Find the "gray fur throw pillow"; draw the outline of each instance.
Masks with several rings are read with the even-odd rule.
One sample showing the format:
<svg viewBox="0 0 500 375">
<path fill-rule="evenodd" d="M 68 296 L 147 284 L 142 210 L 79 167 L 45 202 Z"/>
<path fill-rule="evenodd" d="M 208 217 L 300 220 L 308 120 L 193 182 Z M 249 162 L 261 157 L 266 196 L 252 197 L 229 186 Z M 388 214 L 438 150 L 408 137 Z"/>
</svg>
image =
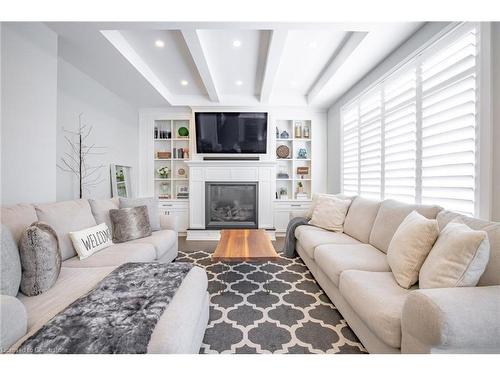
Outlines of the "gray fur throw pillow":
<svg viewBox="0 0 500 375">
<path fill-rule="evenodd" d="M 61 254 L 57 234 L 51 226 L 42 222 L 35 222 L 25 229 L 21 237 L 19 249 L 20 253 L 22 273 L 20 289 L 22 293 L 28 296 L 33 296 L 41 294 L 51 288 L 56 282 L 60 272 L 61 266 Z"/>
<path fill-rule="evenodd" d="M 149 219 L 147 206 L 137 206 L 137 207 L 117 209 L 113 209 L 109 211 L 112 224 L 113 242 L 118 243 L 129 241 L 135 239 L 146 237 L 151 235 L 152 231 Z"/>
</svg>

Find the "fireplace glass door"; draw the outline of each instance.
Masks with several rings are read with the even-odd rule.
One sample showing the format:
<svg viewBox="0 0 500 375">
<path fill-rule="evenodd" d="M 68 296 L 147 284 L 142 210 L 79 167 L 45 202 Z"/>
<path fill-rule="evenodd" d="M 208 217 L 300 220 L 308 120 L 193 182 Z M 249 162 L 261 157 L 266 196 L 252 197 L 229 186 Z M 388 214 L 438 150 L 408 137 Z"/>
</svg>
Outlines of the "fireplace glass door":
<svg viewBox="0 0 500 375">
<path fill-rule="evenodd" d="M 258 228 L 258 182 L 232 182 L 224 183 L 206 182 L 206 192 L 205 197 L 206 205 L 205 209 L 206 227 L 208 229 L 239 228 Z"/>
</svg>

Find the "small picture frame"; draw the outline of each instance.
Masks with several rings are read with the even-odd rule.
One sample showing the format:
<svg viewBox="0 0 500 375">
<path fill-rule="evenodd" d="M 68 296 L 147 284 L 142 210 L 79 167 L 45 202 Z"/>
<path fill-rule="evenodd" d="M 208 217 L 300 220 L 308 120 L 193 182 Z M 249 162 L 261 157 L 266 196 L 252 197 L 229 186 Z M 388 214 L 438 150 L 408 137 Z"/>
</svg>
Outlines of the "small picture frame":
<svg viewBox="0 0 500 375">
<path fill-rule="evenodd" d="M 186 185 L 179 185 L 177 188 L 177 192 L 179 195 L 179 193 L 183 194 L 185 193 L 189 193 L 189 187 Z"/>
</svg>

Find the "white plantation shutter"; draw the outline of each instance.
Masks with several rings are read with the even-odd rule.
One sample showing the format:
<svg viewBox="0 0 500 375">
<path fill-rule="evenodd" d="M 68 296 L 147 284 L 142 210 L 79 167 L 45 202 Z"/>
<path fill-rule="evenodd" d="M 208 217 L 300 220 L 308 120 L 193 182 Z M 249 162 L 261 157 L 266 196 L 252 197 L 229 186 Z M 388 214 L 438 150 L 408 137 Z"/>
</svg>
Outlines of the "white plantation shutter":
<svg viewBox="0 0 500 375">
<path fill-rule="evenodd" d="M 354 195 L 358 194 L 359 185 L 358 176 L 358 144 L 359 140 L 358 135 L 358 107 L 353 107 L 342 112 L 343 132 L 342 176 L 343 186 L 343 192 L 346 194 Z"/>
<path fill-rule="evenodd" d="M 345 194 L 358 194 L 371 198 L 394 199 L 411 203 L 434 204 L 468 215 L 474 215 L 476 206 L 477 158 L 476 146 L 477 120 L 476 112 L 477 98 L 476 81 L 478 63 L 476 30 L 471 24 L 464 24 L 410 62 L 403 68 L 367 93 L 361 95 L 346 109 L 341 111 L 343 129 L 342 174 L 342 187 Z"/>
<path fill-rule="evenodd" d="M 416 69 L 411 69 L 410 71 L 393 79 L 386 84 L 384 90 L 384 168 L 385 172 L 384 185 L 384 199 L 390 198 L 414 204 L 416 197 L 416 149 L 417 145 L 416 126 Z"/>
<path fill-rule="evenodd" d="M 360 140 L 359 153 L 359 158 L 360 178 L 359 187 L 360 195 L 370 198 L 377 199 L 381 199 L 381 175 L 382 171 L 381 150 L 381 116 L 382 112 L 381 105 L 381 90 L 375 92 L 370 94 L 362 99 L 359 106 L 359 136 Z"/>
<path fill-rule="evenodd" d="M 447 48 L 425 60 L 422 65 L 422 203 L 431 204 L 438 204 L 448 209 L 470 215 L 474 215 L 475 176 L 476 108 L 476 32 L 472 29 Z"/>
</svg>

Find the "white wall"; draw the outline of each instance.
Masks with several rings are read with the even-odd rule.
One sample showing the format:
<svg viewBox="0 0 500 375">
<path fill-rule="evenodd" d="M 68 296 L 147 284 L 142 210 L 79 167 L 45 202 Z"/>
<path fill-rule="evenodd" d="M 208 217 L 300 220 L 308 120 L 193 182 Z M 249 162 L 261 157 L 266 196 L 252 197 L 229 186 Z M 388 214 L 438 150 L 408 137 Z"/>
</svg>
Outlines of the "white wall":
<svg viewBox="0 0 500 375">
<path fill-rule="evenodd" d="M 492 88 L 493 120 L 493 142 L 492 191 L 492 219 L 496 221 L 500 221 L 500 137 L 500 22 L 494 22 L 492 26 Z"/>
<path fill-rule="evenodd" d="M 83 113 L 84 123 L 94 128 L 88 143 L 106 147 L 103 154 L 89 158 L 89 165 L 105 165 L 100 171 L 102 177 L 101 182 L 84 193 L 84 197 L 100 199 L 111 197 L 110 176 L 110 164 L 118 164 L 131 166 L 133 175 L 132 188 L 137 192 L 138 160 L 138 113 L 137 109 L 61 58 L 59 58 L 58 67 L 57 136 L 57 159 L 60 164 L 60 158 L 70 149 L 64 137 L 67 133 L 63 129 L 74 131 L 78 126 L 78 114 Z M 70 173 L 57 169 L 57 200 L 67 200 L 77 198 L 79 194 L 77 179 Z"/>
<path fill-rule="evenodd" d="M 56 132 L 57 80 L 57 35 L 42 23 L 3 23 L 1 37 L 1 105 L 2 109 L 1 118 L 1 182 L 2 188 L 1 203 L 6 205 L 22 202 L 41 202 L 54 201 L 56 197 Z"/>
<path fill-rule="evenodd" d="M 335 103 L 330 108 L 328 112 L 328 182 L 327 184 L 329 193 L 336 193 L 340 192 L 340 152 L 341 148 L 340 141 L 340 108 L 345 104 L 354 98 L 385 75 L 390 72 L 403 62 L 417 50 L 442 31 L 449 24 L 445 22 L 432 22 L 425 25 L 420 29 L 383 61 L 358 82 Z"/>
</svg>

